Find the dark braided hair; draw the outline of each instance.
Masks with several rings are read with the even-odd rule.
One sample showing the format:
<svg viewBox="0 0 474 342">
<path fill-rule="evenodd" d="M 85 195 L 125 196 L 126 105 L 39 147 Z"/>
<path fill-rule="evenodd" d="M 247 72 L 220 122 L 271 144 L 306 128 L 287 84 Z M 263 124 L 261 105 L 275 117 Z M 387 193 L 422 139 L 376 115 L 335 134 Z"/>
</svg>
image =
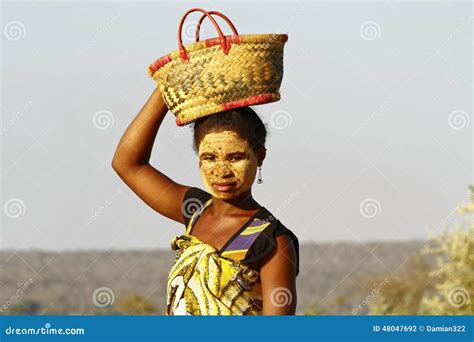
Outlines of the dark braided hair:
<svg viewBox="0 0 474 342">
<path fill-rule="evenodd" d="M 255 152 L 260 148 L 265 146 L 265 142 L 267 134 L 267 130 L 265 125 L 255 111 L 249 107 L 242 107 L 210 115 L 197 119 L 194 123 L 194 136 L 193 149 L 198 154 L 199 144 L 207 133 L 216 132 L 220 132 L 226 130 L 230 130 L 236 132 L 242 139 L 246 140 Z"/>
</svg>

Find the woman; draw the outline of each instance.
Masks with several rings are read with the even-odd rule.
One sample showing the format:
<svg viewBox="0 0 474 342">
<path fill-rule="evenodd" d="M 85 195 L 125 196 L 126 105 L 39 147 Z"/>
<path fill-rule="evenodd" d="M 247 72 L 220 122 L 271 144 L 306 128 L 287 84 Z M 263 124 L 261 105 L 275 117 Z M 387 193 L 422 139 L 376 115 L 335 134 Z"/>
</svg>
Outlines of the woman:
<svg viewBox="0 0 474 342">
<path fill-rule="evenodd" d="M 149 164 L 150 157 L 155 137 L 168 109 L 157 87 L 151 96 L 122 136 L 112 162 L 112 167 L 120 177 L 142 200 L 159 213 L 186 226 L 186 233 L 176 236 L 171 247 L 179 252 L 169 275 L 167 293 L 167 315 L 294 315 L 297 301 L 295 280 L 299 270 L 299 247 L 297 237 L 252 197 L 251 187 L 266 154 L 265 143 L 266 129 L 257 114 L 249 106 L 207 116 L 194 122 L 194 149 L 198 154 L 201 177 L 209 193 L 199 188 L 182 185 L 175 182 Z"/>
</svg>

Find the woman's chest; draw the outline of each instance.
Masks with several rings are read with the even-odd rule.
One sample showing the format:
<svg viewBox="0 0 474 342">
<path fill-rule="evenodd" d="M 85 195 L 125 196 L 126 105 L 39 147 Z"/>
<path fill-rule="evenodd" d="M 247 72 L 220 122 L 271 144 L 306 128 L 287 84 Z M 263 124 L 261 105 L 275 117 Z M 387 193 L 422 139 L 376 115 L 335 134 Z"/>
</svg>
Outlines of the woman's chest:
<svg viewBox="0 0 474 342">
<path fill-rule="evenodd" d="M 217 219 L 210 216 L 202 215 L 191 230 L 191 234 L 200 240 L 214 247 L 219 251 L 222 251 L 236 236 L 240 232 L 247 221 L 248 221 L 249 217 L 236 218 L 230 219 Z"/>
<path fill-rule="evenodd" d="M 232 217 L 224 217 L 220 215 L 216 215 L 206 210 L 198 214 L 196 218 L 191 220 L 188 233 L 204 243 L 213 247 L 219 254 L 231 259 L 239 261 L 244 259 L 246 254 L 245 250 L 251 249 L 252 243 L 249 241 L 254 239 L 251 234 L 246 234 L 247 229 L 255 229 L 254 224 L 255 220 L 260 220 L 256 217 L 263 211 L 263 207 L 249 211 L 246 214 Z M 246 264 L 256 270 L 260 270 L 261 263 Z"/>
</svg>

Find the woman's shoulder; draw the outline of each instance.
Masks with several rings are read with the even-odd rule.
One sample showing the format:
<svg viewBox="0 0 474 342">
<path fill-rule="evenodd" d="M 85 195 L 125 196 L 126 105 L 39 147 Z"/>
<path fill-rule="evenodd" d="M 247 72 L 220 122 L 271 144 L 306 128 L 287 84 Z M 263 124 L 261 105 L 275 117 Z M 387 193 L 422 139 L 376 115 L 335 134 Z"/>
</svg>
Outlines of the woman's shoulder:
<svg viewBox="0 0 474 342">
<path fill-rule="evenodd" d="M 242 261 L 243 263 L 256 264 L 274 251 L 277 247 L 277 237 L 281 235 L 287 234 L 291 240 L 295 249 L 297 258 L 297 275 L 299 272 L 299 240 L 292 230 L 288 228 L 269 211 L 265 209 L 259 218 L 260 222 L 264 227 L 255 238 Z"/>
<path fill-rule="evenodd" d="M 188 226 L 190 220 L 194 212 L 204 206 L 205 204 L 212 196 L 211 194 L 197 187 L 191 187 L 185 194 L 183 199 L 182 208 L 182 212 L 184 220 L 185 226 Z"/>
</svg>

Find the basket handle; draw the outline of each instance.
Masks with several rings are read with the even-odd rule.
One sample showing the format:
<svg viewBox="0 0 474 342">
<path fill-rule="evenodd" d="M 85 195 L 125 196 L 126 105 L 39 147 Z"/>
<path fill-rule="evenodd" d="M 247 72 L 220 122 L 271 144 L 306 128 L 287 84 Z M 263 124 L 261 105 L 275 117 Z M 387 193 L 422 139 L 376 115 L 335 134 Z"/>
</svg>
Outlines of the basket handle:
<svg viewBox="0 0 474 342">
<path fill-rule="evenodd" d="M 231 29 L 234 35 L 238 35 L 238 33 L 235 27 L 228 17 L 221 13 L 216 11 L 208 11 L 208 13 L 212 15 L 216 15 L 220 17 L 225 20 Z M 206 15 L 203 15 L 200 19 L 197 24 L 195 36 L 196 36 L 196 42 L 198 42 L 200 38 L 199 37 L 200 31 L 200 27 L 203 21 L 206 17 Z"/>
<path fill-rule="evenodd" d="M 183 63 L 187 63 L 190 57 L 188 52 L 183 45 L 182 40 L 182 27 L 187 16 L 191 13 L 197 11 L 203 12 L 211 21 L 215 27 L 218 32 L 219 36 L 220 44 L 225 55 L 227 55 L 230 49 L 230 43 L 228 43 L 215 19 L 206 11 L 200 8 L 192 8 L 186 12 L 183 16 L 179 25 L 178 34 L 178 41 L 180 58 Z"/>
</svg>

